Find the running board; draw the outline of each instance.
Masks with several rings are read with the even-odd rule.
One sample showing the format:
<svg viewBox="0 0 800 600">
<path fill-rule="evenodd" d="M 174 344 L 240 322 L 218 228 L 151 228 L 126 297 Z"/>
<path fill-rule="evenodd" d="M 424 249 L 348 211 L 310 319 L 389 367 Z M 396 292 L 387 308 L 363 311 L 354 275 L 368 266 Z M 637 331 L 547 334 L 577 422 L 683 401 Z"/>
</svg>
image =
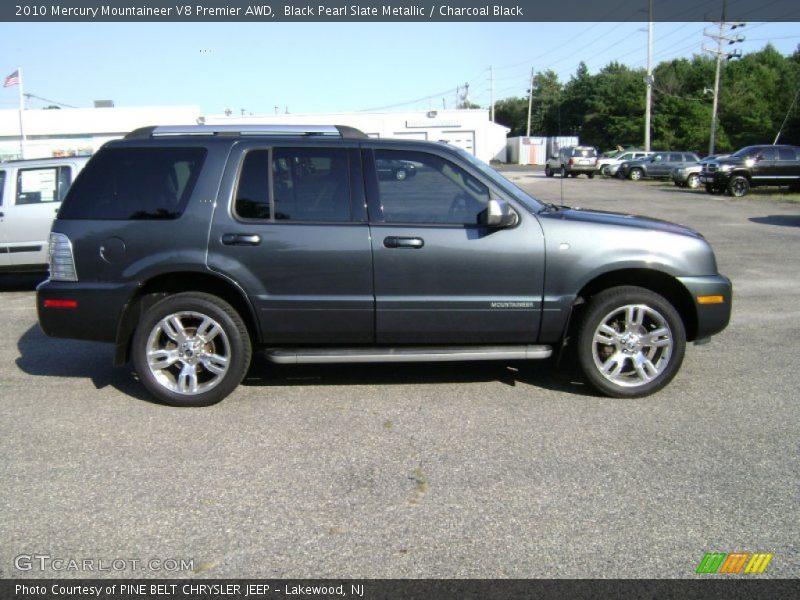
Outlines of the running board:
<svg viewBox="0 0 800 600">
<path fill-rule="evenodd" d="M 441 347 L 388 347 L 282 349 L 269 349 L 265 351 L 266 358 L 272 362 L 283 364 L 327 363 L 369 363 L 414 362 L 474 361 L 491 360 L 528 360 L 549 358 L 552 354 L 552 347 L 544 345 L 511 345 L 507 346 L 463 346 Z"/>
</svg>

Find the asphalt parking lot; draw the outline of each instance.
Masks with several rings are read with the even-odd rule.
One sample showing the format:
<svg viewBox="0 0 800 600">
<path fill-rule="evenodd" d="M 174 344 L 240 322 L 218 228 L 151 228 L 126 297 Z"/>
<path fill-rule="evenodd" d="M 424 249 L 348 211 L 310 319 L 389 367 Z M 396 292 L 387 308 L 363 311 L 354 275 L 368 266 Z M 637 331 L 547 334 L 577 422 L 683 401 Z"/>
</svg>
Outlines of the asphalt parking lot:
<svg viewBox="0 0 800 600">
<path fill-rule="evenodd" d="M 767 552 L 775 554 L 763 577 L 800 577 L 798 501 L 800 422 L 796 368 L 800 352 L 800 206 L 758 193 L 739 200 L 648 182 L 547 178 L 540 172 L 513 169 L 507 175 L 534 195 L 549 202 L 654 216 L 689 225 L 703 232 L 715 247 L 720 271 L 734 280 L 734 312 L 730 327 L 706 346 L 689 346 L 683 368 L 670 386 L 646 400 L 615 400 L 593 396 L 568 368 L 556 372 L 552 363 L 315 366 L 279 367 L 257 360 L 245 383 L 221 404 L 205 409 L 178 409 L 151 403 L 128 369 L 111 367 L 111 346 L 46 338 L 37 328 L 33 289 L 37 278 L 5 275 L 0 282 L 0 492 L 0 577 L 301 577 L 393 578 L 692 577 L 705 552 Z M 52 559 L 116 562 L 120 569 L 79 571 L 53 570 Z M 45 569 L 34 559 L 30 570 L 20 570 L 18 556 L 50 556 Z M 167 560 L 191 562 L 190 567 L 164 571 Z"/>
</svg>

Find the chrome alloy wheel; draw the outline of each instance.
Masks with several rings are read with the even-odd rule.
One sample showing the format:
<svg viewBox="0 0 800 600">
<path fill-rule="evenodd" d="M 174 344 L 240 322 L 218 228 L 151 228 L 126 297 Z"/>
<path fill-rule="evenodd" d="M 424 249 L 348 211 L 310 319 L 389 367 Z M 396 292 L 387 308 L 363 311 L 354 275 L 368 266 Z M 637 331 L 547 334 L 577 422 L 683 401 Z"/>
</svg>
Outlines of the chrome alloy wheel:
<svg viewBox="0 0 800 600">
<path fill-rule="evenodd" d="M 166 389 L 179 394 L 194 395 L 205 392 L 217 386 L 224 378 L 228 371 L 231 355 L 231 347 L 227 336 L 219 323 L 206 315 L 198 312 L 185 311 L 169 314 L 157 323 L 151 331 L 146 344 L 146 354 L 147 364 L 155 380 Z"/>
<path fill-rule="evenodd" d="M 593 335 L 592 353 L 595 366 L 602 377 L 619 386 L 631 388 L 649 383 L 659 376 L 668 367 L 673 351 L 673 335 L 665 318 L 658 312 L 643 304 L 630 304 L 614 309 L 601 320 Z"/>
</svg>

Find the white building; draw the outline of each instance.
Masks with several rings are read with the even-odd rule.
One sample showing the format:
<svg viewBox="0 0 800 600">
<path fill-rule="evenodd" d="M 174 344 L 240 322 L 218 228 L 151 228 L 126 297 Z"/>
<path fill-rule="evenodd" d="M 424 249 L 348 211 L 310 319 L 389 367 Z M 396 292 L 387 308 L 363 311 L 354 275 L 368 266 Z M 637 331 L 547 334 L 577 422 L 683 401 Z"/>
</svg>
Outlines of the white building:
<svg viewBox="0 0 800 600">
<path fill-rule="evenodd" d="M 505 161 L 507 128 L 490 121 L 487 110 L 442 110 L 387 113 L 349 113 L 287 114 L 252 116 L 203 115 L 198 106 L 172 106 L 164 107 L 60 109 L 44 110 L 24 110 L 23 115 L 25 158 L 41 158 L 69 154 L 92 154 L 108 140 L 121 137 L 136 128 L 154 125 L 229 124 L 331 124 L 352 126 L 373 137 L 445 141 L 468 151 L 486 162 L 493 160 Z M 0 159 L 18 158 L 20 154 L 20 135 L 19 110 L 1 110 L 0 115 Z"/>
</svg>

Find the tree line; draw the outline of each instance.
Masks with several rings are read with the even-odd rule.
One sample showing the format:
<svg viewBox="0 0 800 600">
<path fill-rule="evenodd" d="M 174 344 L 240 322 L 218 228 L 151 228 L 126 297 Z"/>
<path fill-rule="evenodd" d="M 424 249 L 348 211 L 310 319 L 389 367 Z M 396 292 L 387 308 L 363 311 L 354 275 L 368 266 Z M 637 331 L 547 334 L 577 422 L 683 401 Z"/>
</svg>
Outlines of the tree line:
<svg viewBox="0 0 800 600">
<path fill-rule="evenodd" d="M 545 70 L 534 75 L 531 120 L 531 136 L 578 135 L 581 143 L 607 150 L 619 146 L 642 146 L 644 137 L 645 69 L 633 69 L 614 61 L 592 76 L 583 62 L 568 82 L 562 84 L 553 70 Z M 800 88 L 800 46 L 790 57 L 783 56 L 770 44 L 761 50 L 722 64 L 716 143 L 716 152 L 727 152 L 751 144 L 772 143 L 789 113 L 778 143 L 800 144 L 800 100 L 792 106 Z M 654 70 L 651 128 L 651 148 L 665 150 L 688 150 L 707 154 L 709 143 L 716 59 L 696 54 L 692 59 L 678 59 L 658 64 Z M 512 129 L 510 136 L 526 135 L 529 100 L 527 96 L 503 99 L 495 103 L 495 121 Z"/>
</svg>

